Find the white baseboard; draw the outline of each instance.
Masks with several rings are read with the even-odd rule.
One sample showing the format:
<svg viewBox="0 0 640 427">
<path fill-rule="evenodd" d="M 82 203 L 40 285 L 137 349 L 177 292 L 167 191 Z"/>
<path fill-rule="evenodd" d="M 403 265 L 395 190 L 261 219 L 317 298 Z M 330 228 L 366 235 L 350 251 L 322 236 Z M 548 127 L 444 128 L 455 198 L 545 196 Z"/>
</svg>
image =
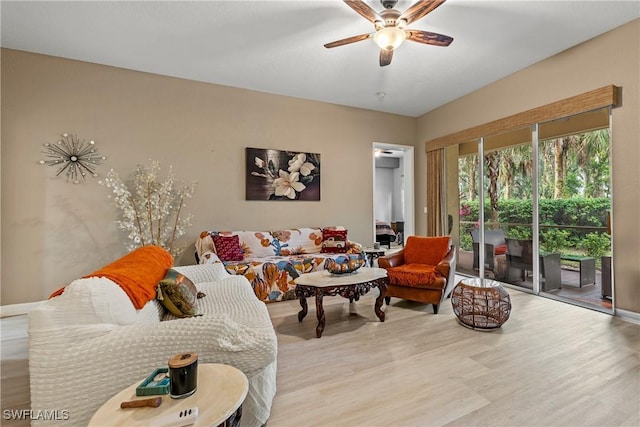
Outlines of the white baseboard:
<svg viewBox="0 0 640 427">
<path fill-rule="evenodd" d="M 640 313 L 624 310 L 619 309 L 615 309 L 615 316 L 621 318 L 621 319 L 631 323 L 638 324 L 640 325 Z"/>
<path fill-rule="evenodd" d="M 0 318 L 8 317 L 12 316 L 29 314 L 27 313 L 38 305 L 44 301 L 38 301 L 36 302 L 6 305 L 0 306 Z"/>
</svg>

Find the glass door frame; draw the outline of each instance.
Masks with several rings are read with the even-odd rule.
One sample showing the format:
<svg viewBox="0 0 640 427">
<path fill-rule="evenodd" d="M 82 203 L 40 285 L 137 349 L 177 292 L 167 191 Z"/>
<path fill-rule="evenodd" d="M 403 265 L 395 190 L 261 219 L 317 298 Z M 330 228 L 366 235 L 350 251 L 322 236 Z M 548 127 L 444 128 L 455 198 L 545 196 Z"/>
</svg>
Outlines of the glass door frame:
<svg viewBox="0 0 640 427">
<path fill-rule="evenodd" d="M 611 241 L 611 311 L 600 310 L 567 298 L 556 296 L 542 291 L 541 280 L 540 249 L 540 216 L 539 205 L 540 197 L 539 180 L 540 166 L 539 162 L 540 132 L 540 123 L 536 123 L 529 127 L 531 133 L 532 163 L 532 192 L 531 196 L 532 206 L 532 234 L 533 256 L 532 263 L 533 267 L 532 290 L 507 284 L 510 287 L 537 295 L 587 308 L 594 309 L 610 314 L 615 314 L 615 288 L 614 269 L 615 255 L 613 251 L 614 244 L 613 239 L 613 233 L 610 233 Z M 478 217 L 479 229 L 478 240 L 479 246 L 478 257 L 479 261 L 478 270 L 479 279 L 485 277 L 485 269 L 486 254 L 484 249 L 485 245 L 485 189 L 489 184 L 485 177 L 485 137 L 479 137 L 477 141 L 478 171 L 476 176 L 478 192 Z M 612 108 L 608 107 L 609 123 L 608 127 L 610 138 L 610 153 L 613 141 L 612 124 Z M 613 167 L 610 167 L 609 182 L 610 188 L 611 212 L 613 208 L 614 191 L 612 184 Z M 610 165 L 612 161 L 612 156 L 608 156 Z M 613 211 L 608 221 L 612 221 Z M 610 223 L 611 230 L 614 224 Z"/>
</svg>

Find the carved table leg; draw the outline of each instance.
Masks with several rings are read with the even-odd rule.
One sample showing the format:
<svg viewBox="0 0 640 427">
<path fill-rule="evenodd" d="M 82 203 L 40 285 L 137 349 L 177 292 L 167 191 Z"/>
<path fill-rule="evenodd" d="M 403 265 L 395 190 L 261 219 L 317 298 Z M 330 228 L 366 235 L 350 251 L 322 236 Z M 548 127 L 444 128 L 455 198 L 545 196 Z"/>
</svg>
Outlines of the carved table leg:
<svg viewBox="0 0 640 427">
<path fill-rule="evenodd" d="M 380 293 L 377 299 L 376 298 L 374 309 L 377 316 L 383 323 L 385 319 L 385 312 L 381 310 L 386 293 L 386 286 L 387 288 L 386 282 L 382 280 L 379 282 L 378 286 Z"/>
<path fill-rule="evenodd" d="M 298 314 L 298 319 L 300 323 L 308 313 L 308 308 L 306 298 L 301 296 L 299 299 L 300 300 L 301 310 Z"/>
<path fill-rule="evenodd" d="M 318 322 L 316 329 L 316 334 L 318 338 L 320 338 L 324 329 L 325 325 L 325 316 L 323 306 L 323 294 L 319 290 L 316 294 L 316 310 Z"/>
</svg>

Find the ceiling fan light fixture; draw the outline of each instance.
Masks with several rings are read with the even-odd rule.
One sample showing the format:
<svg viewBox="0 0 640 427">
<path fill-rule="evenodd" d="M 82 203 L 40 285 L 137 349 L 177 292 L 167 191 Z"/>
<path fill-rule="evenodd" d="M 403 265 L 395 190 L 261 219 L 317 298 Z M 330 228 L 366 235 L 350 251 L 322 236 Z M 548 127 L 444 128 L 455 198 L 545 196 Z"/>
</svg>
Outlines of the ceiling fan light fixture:
<svg viewBox="0 0 640 427">
<path fill-rule="evenodd" d="M 382 49 L 389 50 L 393 50 L 399 47 L 406 38 L 406 34 L 405 31 L 396 27 L 386 27 L 381 29 L 376 32 L 373 38 L 376 44 Z"/>
</svg>

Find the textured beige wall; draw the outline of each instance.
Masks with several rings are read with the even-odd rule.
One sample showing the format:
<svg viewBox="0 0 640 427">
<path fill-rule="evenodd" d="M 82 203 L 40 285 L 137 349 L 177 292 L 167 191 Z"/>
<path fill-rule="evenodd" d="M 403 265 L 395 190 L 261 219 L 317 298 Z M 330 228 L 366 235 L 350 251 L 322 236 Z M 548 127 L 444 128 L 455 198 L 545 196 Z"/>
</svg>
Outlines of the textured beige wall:
<svg viewBox="0 0 640 427">
<path fill-rule="evenodd" d="M 637 223 L 640 210 L 640 56 L 640 19 L 632 22 L 534 65 L 450 103 L 419 118 L 418 123 L 418 139 L 423 142 L 441 136 L 611 84 L 622 87 L 622 106 L 613 110 L 612 160 L 613 198 L 613 235 L 616 308 L 640 313 L 640 228 Z M 416 190 L 416 205 L 422 205 L 425 199 L 424 187 Z M 418 217 L 417 226 L 418 232 L 426 229 L 424 217 Z M 417 168 L 421 170 L 424 160 L 417 160 Z"/>
<path fill-rule="evenodd" d="M 63 178 L 54 178 L 55 168 L 38 165 L 43 142 L 55 142 L 62 132 L 76 133 L 81 138 L 94 139 L 100 152 L 109 158 L 99 169 L 103 175 L 112 167 L 125 177 L 140 163 L 147 164 L 150 158 L 159 160 L 165 168 L 172 164 L 179 179 L 198 181 L 195 196 L 187 209 L 195 215 L 194 225 L 182 241 L 192 244 L 201 230 L 212 229 L 254 229 L 258 230 L 339 224 L 348 227 L 350 239 L 371 245 L 373 236 L 372 141 L 411 145 L 416 141 L 416 119 L 412 118 L 213 85 L 12 50 L 2 50 L 2 178 L 2 292 L 1 305 L 43 300 L 54 290 L 74 279 L 98 268 L 124 253 L 124 234 L 114 224 L 120 213 L 110 202 L 107 189 L 92 178 L 79 185 L 67 184 Z M 277 202 L 245 201 L 245 147 L 270 148 L 320 153 L 322 165 L 321 202 Z M 179 259 L 179 263 L 191 263 L 193 258 L 190 252 Z"/>
</svg>

